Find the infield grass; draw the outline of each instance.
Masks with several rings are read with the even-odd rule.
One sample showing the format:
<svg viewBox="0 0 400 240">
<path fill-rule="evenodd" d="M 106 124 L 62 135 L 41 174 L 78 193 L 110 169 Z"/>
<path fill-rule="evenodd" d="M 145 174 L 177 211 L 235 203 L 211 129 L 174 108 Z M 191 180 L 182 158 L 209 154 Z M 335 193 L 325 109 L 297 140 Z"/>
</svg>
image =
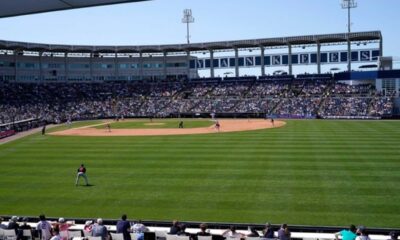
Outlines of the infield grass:
<svg viewBox="0 0 400 240">
<path fill-rule="evenodd" d="M 313 225 L 338 225 L 361 224 L 370 227 L 400 227 L 400 121 L 355 121 L 289 120 L 286 127 L 244 132 L 177 136 L 121 137 L 96 137 L 42 136 L 38 134 L 14 141 L 0 146 L 0 215 L 37 215 L 41 213 L 51 216 L 94 218 L 118 218 L 125 212 L 131 219 L 164 220 L 238 222 L 265 223 L 264 222 Z M 74 182 L 77 166 L 85 162 L 91 187 L 75 186 Z"/>
</svg>

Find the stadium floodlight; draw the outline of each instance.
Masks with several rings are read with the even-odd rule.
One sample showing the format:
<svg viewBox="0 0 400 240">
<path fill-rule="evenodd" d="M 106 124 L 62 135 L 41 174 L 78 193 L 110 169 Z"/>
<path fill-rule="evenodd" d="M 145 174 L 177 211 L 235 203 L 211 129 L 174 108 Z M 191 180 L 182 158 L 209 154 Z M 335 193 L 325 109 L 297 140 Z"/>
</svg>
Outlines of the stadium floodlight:
<svg viewBox="0 0 400 240">
<path fill-rule="evenodd" d="M 190 36 L 189 32 L 190 34 L 189 25 L 190 23 L 194 23 L 195 20 L 193 16 L 192 15 L 192 10 L 190 9 L 186 9 L 183 11 L 184 15 L 182 19 L 182 23 L 186 23 L 187 25 L 187 43 L 190 44 Z"/>
<path fill-rule="evenodd" d="M 350 34 L 351 30 L 351 10 L 352 8 L 356 8 L 357 6 L 357 2 L 354 0 L 342 0 L 342 4 L 341 5 L 343 9 L 347 9 L 348 11 L 348 31 Z"/>
<path fill-rule="evenodd" d="M 357 2 L 354 0 L 342 0 L 342 5 L 341 3 L 342 9 L 347 9 L 348 11 L 348 33 L 350 36 L 351 30 L 351 9 L 357 7 Z M 348 55 L 347 59 L 348 63 L 348 70 L 350 73 L 351 69 L 351 60 L 352 62 L 351 55 L 351 44 L 349 39 L 348 44 Z"/>
</svg>

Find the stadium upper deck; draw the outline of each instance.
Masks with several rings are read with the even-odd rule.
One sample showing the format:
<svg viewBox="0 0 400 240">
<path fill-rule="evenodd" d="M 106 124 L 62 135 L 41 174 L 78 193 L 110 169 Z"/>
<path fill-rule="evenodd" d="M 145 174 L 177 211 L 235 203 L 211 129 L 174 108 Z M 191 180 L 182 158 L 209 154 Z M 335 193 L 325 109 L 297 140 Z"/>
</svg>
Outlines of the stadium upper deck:
<svg viewBox="0 0 400 240">
<path fill-rule="evenodd" d="M 227 67 L 235 68 L 235 77 L 240 77 L 239 68 L 249 66 L 261 68 L 261 75 L 265 75 L 266 66 L 288 66 L 288 73 L 292 74 L 293 64 L 316 64 L 317 72 L 321 74 L 321 64 L 347 62 L 350 56 L 351 61 L 376 61 L 383 53 L 383 39 L 380 31 L 344 33 L 273 38 L 186 44 L 134 46 L 100 46 L 43 44 L 24 42 L 0 41 L 0 80 L 34 81 L 49 80 L 61 81 L 98 80 L 118 80 L 157 79 L 172 77 L 187 77 L 192 78 L 198 76 L 198 69 L 204 68 L 209 69 L 211 78 L 215 76 L 213 69 Z M 379 43 L 379 49 L 369 49 L 362 51 L 351 51 L 351 44 L 370 43 Z M 317 53 L 300 54 L 292 53 L 292 48 L 301 46 L 317 46 Z M 347 50 L 333 52 L 320 52 L 323 46 L 337 45 L 340 44 L 347 45 Z M 279 56 L 267 56 L 268 49 L 278 48 L 287 48 L 287 54 Z M 239 50 L 254 49 L 260 50 L 260 55 L 248 57 L 239 56 Z M 214 58 L 214 53 L 219 51 L 232 51 L 234 56 L 224 59 Z M 197 60 L 193 53 L 209 53 L 209 59 Z"/>
</svg>

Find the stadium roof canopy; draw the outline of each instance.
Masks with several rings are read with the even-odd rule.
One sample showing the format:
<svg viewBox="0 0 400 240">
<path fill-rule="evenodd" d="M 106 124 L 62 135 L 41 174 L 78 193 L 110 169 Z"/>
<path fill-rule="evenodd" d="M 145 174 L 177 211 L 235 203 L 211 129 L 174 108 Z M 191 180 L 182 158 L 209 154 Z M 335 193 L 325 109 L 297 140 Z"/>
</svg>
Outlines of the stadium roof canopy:
<svg viewBox="0 0 400 240">
<path fill-rule="evenodd" d="M 18 16 L 36 13 L 41 13 L 62 10 L 67 10 L 79 8 L 107 5 L 123 3 L 137 2 L 144 1 L 149 1 L 147 0 L 0 0 L 0 18 Z"/>
<path fill-rule="evenodd" d="M 139 46 L 133 45 L 129 46 L 111 46 L 71 45 L 45 44 L 24 42 L 4 41 L 0 40 L 0 49 L 22 51 L 54 52 L 101 53 L 153 53 L 176 52 L 198 51 L 219 50 L 229 50 L 237 48 L 240 49 L 266 47 L 264 48 L 283 47 L 290 45 L 299 45 L 332 44 L 346 44 L 348 40 L 352 42 L 373 41 L 378 41 L 382 42 L 382 36 L 380 31 L 372 31 L 368 32 L 340 33 L 334 34 L 310 35 L 287 37 L 271 38 L 244 40 L 231 41 L 211 42 L 184 44 L 154 45 L 145 45 Z"/>
</svg>

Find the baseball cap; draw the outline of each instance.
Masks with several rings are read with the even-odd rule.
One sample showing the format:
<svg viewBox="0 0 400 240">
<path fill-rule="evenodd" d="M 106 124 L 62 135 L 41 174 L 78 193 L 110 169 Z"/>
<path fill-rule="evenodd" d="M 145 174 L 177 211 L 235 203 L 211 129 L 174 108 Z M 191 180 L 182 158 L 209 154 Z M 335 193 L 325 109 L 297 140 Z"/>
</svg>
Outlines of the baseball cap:
<svg viewBox="0 0 400 240">
<path fill-rule="evenodd" d="M 59 218 L 58 222 L 61 223 L 65 223 L 65 219 L 63 218 Z"/>
</svg>

